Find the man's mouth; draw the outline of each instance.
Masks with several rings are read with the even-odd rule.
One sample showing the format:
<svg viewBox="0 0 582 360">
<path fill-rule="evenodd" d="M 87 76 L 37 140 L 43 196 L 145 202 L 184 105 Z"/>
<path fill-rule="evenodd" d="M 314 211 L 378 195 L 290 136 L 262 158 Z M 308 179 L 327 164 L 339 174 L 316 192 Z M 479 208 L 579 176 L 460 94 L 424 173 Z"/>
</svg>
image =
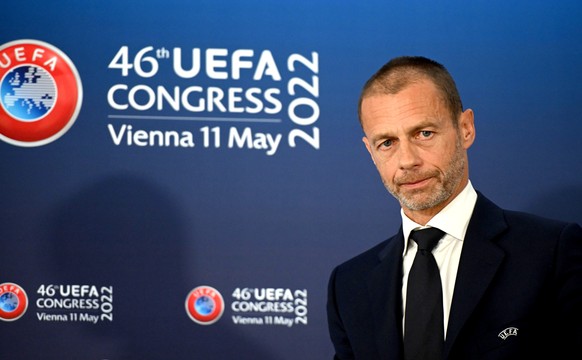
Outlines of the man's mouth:
<svg viewBox="0 0 582 360">
<path fill-rule="evenodd" d="M 432 177 L 427 177 L 427 178 L 408 180 L 399 182 L 399 186 L 402 188 L 407 189 L 416 189 L 421 188 L 425 186 L 431 181 Z"/>
</svg>

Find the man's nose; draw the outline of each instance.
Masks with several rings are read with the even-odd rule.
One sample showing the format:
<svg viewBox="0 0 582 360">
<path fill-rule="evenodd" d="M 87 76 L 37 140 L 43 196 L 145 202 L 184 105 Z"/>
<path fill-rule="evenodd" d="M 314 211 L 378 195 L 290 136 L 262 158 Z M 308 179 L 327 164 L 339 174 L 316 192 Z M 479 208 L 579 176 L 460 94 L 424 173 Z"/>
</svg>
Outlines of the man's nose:
<svg viewBox="0 0 582 360">
<path fill-rule="evenodd" d="M 399 141 L 398 152 L 399 167 L 402 169 L 409 169 L 414 167 L 420 164 L 420 159 L 417 147 L 409 141 Z"/>
</svg>

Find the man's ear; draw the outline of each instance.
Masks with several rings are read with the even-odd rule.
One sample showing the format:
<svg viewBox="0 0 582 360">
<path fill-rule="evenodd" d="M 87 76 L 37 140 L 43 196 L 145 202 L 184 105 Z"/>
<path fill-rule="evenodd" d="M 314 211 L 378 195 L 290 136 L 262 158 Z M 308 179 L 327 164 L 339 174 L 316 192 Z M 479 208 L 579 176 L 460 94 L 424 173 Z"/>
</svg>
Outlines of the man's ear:
<svg viewBox="0 0 582 360">
<path fill-rule="evenodd" d="M 369 153 L 374 164 L 376 164 L 372 153 L 370 144 L 366 136 L 365 135 L 362 139 Z"/>
<path fill-rule="evenodd" d="M 474 114 L 472 109 L 467 109 L 461 113 L 459 121 L 459 128 L 463 147 L 466 151 L 473 143 L 476 135 L 475 131 L 474 118 Z"/>
</svg>

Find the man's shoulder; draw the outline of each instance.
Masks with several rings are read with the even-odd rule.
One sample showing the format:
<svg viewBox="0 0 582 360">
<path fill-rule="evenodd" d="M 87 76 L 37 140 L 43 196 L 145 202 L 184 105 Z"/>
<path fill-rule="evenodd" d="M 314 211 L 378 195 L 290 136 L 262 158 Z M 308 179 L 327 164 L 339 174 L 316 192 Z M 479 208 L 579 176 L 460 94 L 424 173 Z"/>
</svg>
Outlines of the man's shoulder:
<svg viewBox="0 0 582 360">
<path fill-rule="evenodd" d="M 560 237 L 569 233 L 573 233 L 579 236 L 581 230 L 579 224 L 546 217 L 526 212 L 509 210 L 504 210 L 505 218 L 510 229 L 517 229 L 531 234 L 535 237 Z"/>
<path fill-rule="evenodd" d="M 398 242 L 402 241 L 401 237 L 397 234 L 393 236 L 349 259 L 337 266 L 337 271 L 343 272 L 364 271 L 373 267 L 392 250 L 398 248 Z"/>
<path fill-rule="evenodd" d="M 568 228 L 579 228 L 579 225 L 575 223 L 570 223 L 562 220 L 546 217 L 536 214 L 530 212 L 513 210 L 502 208 L 495 204 L 480 193 L 478 193 L 479 197 L 477 202 L 475 215 L 478 217 L 486 217 L 485 223 L 493 227 L 500 220 L 508 230 L 513 233 L 529 233 L 535 236 L 547 236 L 551 234 L 556 235 Z M 482 221 L 485 219 L 481 219 L 477 221 Z"/>
<path fill-rule="evenodd" d="M 504 209 L 503 211 L 507 220 L 511 223 L 530 224 L 540 224 L 546 227 L 562 227 L 568 223 L 558 219 L 551 218 L 528 212 L 515 210 Z"/>
</svg>

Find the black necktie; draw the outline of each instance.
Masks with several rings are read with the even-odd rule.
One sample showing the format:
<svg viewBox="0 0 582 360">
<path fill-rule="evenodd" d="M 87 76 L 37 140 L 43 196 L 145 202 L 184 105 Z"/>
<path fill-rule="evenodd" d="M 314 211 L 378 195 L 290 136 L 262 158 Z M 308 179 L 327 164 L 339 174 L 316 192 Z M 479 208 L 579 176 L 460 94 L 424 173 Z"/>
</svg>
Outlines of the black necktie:
<svg viewBox="0 0 582 360">
<path fill-rule="evenodd" d="M 418 245 L 418 250 L 409 274 L 406 299 L 406 307 L 404 337 L 404 352 L 406 360 L 431 360 L 442 359 L 442 354 L 444 342 L 444 331 L 442 289 L 439 270 L 431 251 L 445 233 L 434 227 L 411 232 L 411 237 Z"/>
</svg>

